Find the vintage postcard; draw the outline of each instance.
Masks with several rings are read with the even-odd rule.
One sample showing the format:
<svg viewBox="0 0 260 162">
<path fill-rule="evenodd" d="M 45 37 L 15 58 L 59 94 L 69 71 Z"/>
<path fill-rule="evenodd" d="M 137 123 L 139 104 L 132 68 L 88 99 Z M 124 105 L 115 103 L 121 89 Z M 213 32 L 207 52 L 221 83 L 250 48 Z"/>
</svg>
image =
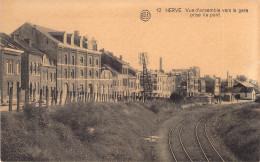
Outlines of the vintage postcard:
<svg viewBox="0 0 260 162">
<path fill-rule="evenodd" d="M 0 96 L 1 118 L 1 161 L 8 161 L 260 161 L 260 89 L 260 0 L 153 0 L 149 1 L 141 0 L 112 1 L 106 0 L 95 1 L 91 0 L 0 0 Z"/>
</svg>

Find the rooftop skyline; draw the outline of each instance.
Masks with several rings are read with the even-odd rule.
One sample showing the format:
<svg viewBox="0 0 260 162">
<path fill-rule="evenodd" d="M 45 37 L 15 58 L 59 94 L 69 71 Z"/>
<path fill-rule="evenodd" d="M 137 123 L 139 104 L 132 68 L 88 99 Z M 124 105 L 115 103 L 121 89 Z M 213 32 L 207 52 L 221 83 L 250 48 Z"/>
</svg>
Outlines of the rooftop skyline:
<svg viewBox="0 0 260 162">
<path fill-rule="evenodd" d="M 159 69 L 159 57 L 163 57 L 163 69 L 166 71 L 179 68 L 188 68 L 192 66 L 199 66 L 201 70 L 201 76 L 209 74 L 226 78 L 227 69 L 230 75 L 245 75 L 249 78 L 260 80 L 259 31 L 259 19 L 257 7 L 257 1 L 239 1 L 240 3 L 232 4 L 227 1 L 212 1 L 215 3 L 208 3 L 205 1 L 200 1 L 193 3 L 190 1 L 163 1 L 163 3 L 152 1 L 148 3 L 144 1 L 129 1 L 125 2 L 113 1 L 113 3 L 103 0 L 98 2 L 92 1 L 83 1 L 79 0 L 75 1 L 59 0 L 53 1 L 47 0 L 43 1 L 21 0 L 1 0 L 1 27 L 0 31 L 9 34 L 26 22 L 28 22 L 57 30 L 64 31 L 71 34 L 75 30 L 79 30 L 81 35 L 87 35 L 91 38 L 94 37 L 98 42 L 98 49 L 103 48 L 114 53 L 115 56 L 123 55 L 123 59 L 135 68 L 141 68 L 138 64 L 138 55 L 142 52 L 148 52 L 150 63 L 148 67 L 152 69 Z M 189 18 L 185 13 L 179 14 L 175 13 L 155 12 L 158 7 L 163 9 L 169 7 L 194 8 L 246 8 L 250 11 L 247 13 L 235 14 L 231 13 L 227 14 L 222 14 L 220 18 Z M 150 20 L 146 22 L 140 20 L 140 11 L 144 9 L 148 9 L 152 16 Z"/>
</svg>

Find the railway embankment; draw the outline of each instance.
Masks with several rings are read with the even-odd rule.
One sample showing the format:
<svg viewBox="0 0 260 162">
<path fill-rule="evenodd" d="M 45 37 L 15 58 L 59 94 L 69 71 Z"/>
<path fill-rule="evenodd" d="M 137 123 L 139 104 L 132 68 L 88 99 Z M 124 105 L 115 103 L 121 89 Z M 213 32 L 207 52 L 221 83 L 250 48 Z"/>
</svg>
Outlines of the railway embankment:
<svg viewBox="0 0 260 162">
<path fill-rule="evenodd" d="M 21 112 L 1 112 L 1 160 L 7 161 L 9 160 L 16 161 L 29 160 L 33 161 L 38 160 L 50 161 L 63 160 L 78 160 L 101 161 L 105 160 L 132 161 L 144 161 L 150 160 L 153 156 L 153 142 L 149 141 L 147 137 L 154 136 L 159 123 L 168 118 L 178 108 L 174 103 L 167 101 L 144 102 L 99 103 L 76 103 L 60 107 L 44 108 L 25 107 Z"/>
<path fill-rule="evenodd" d="M 260 103 L 249 103 L 247 104 L 242 104 L 230 105 L 225 108 L 226 111 L 222 111 L 212 122 L 213 127 L 212 128 L 212 133 L 218 136 L 220 141 L 217 143 L 221 143 L 230 149 L 231 153 L 232 151 L 236 157 L 242 161 L 259 161 L 260 159 Z"/>
</svg>

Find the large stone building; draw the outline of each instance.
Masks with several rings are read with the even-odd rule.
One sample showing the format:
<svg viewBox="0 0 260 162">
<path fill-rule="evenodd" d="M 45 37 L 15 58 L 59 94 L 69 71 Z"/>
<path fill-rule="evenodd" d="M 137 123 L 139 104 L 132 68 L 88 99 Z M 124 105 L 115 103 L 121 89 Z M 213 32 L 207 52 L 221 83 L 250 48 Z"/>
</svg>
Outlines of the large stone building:
<svg viewBox="0 0 260 162">
<path fill-rule="evenodd" d="M 122 56 L 119 57 L 121 58 L 116 57 L 112 52 L 106 51 L 103 49 L 99 50 L 102 52 L 101 59 L 101 64 L 106 70 L 110 70 L 115 78 L 114 83 L 114 87 L 115 85 L 113 92 L 117 99 L 122 100 L 126 100 L 132 99 L 140 95 L 140 84 L 139 86 L 140 81 L 137 81 L 137 78 L 141 78 L 138 72 L 130 66 L 128 62 L 123 61 Z"/>
<path fill-rule="evenodd" d="M 16 100 L 17 98 L 17 92 L 21 86 L 21 54 L 25 51 L 23 51 L 8 39 L 9 38 L 6 34 L 2 33 L 0 33 L 0 92 L 1 104 L 8 104 L 9 102 L 10 89 L 13 89 L 13 99 Z"/>
<path fill-rule="evenodd" d="M 52 74 L 52 77 L 49 79 L 56 78 L 56 87 L 57 97 L 61 92 L 62 96 L 63 102 L 69 94 L 69 91 L 74 97 L 80 92 L 86 92 L 83 94 L 88 94 L 88 97 L 93 97 L 97 98 L 100 93 L 100 85 L 101 61 L 101 52 L 97 51 L 97 41 L 93 39 L 92 40 L 88 40 L 87 36 L 80 36 L 78 31 L 74 31 L 74 33 L 68 33 L 64 31 L 59 31 L 36 25 L 25 23 L 13 32 L 11 35 L 27 42 L 33 47 L 44 53 L 48 59 L 48 64 L 56 66 L 56 72 L 49 74 L 49 71 L 46 75 L 48 81 L 50 75 Z"/>
<path fill-rule="evenodd" d="M 193 67 L 188 68 L 190 69 L 172 69 L 171 73 L 175 79 L 175 86 L 173 92 L 184 96 L 190 97 L 197 96 L 202 93 L 203 93 L 204 87 L 204 81 L 200 79 L 200 68 L 195 66 Z"/>
<path fill-rule="evenodd" d="M 210 93 L 216 96 L 220 95 L 221 91 L 221 78 L 219 77 L 214 76 L 216 75 L 212 76 L 206 75 L 204 77 L 206 85 L 206 92 L 209 93 Z"/>
<path fill-rule="evenodd" d="M 172 81 L 171 76 L 165 73 L 163 73 L 163 70 L 157 71 L 159 70 L 151 70 L 149 72 L 151 76 L 152 84 L 152 96 L 155 97 L 166 98 L 170 98 L 172 90 Z"/>
</svg>

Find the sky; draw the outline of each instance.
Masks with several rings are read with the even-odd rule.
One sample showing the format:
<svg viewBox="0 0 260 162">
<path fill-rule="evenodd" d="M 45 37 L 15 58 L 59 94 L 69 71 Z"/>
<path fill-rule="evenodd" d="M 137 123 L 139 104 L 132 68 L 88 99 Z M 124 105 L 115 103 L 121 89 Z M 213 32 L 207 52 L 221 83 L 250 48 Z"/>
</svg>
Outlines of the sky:
<svg viewBox="0 0 260 162">
<path fill-rule="evenodd" d="M 163 69 L 167 71 L 178 68 L 188 68 L 192 66 L 199 66 L 201 70 L 201 76 L 209 74 L 219 76 L 225 79 L 227 71 L 235 77 L 237 75 L 245 75 L 249 78 L 258 79 L 260 82 L 260 31 L 259 0 L 253 0 L 249 1 L 243 0 L 174 0 L 170 1 L 166 0 L 156 1 L 155 0 L 123 1 L 113 0 L 115 1 L 102 0 L 98 1 L 90 0 L 37 0 L 1 0 L 0 18 L 1 22 L 0 31 L 9 34 L 23 24 L 27 22 L 71 33 L 75 30 L 79 30 L 81 35 L 86 35 L 90 38 L 94 37 L 98 42 L 98 49 L 104 48 L 118 56 L 122 55 L 124 60 L 128 62 L 135 68 L 140 69 L 138 62 L 138 54 L 147 51 L 150 63 L 148 67 L 152 69 L 159 69 L 159 58 L 162 57 L 163 61 Z M 219 17 L 212 18 L 202 17 L 191 18 L 190 13 L 186 12 L 186 8 L 194 9 L 201 8 L 237 9 L 237 12 L 225 13 L 221 12 Z M 142 10 L 149 10 L 151 14 L 150 20 L 145 22 L 140 19 L 140 14 Z M 182 13 L 165 12 L 165 8 L 181 8 Z M 248 9 L 247 13 L 243 12 L 239 14 L 239 9 Z M 157 8 L 161 8 L 161 12 L 157 12 Z"/>
</svg>

